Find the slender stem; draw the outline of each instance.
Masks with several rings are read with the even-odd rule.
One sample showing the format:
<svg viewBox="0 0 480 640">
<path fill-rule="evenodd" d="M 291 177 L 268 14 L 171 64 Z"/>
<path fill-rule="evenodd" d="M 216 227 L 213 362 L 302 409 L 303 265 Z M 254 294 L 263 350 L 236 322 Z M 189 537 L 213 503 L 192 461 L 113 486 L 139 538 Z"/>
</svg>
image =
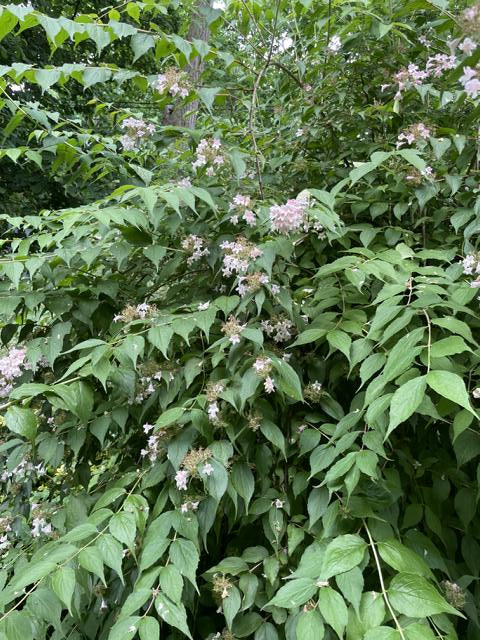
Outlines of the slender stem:
<svg viewBox="0 0 480 640">
<path fill-rule="evenodd" d="M 385 586 L 383 575 L 380 562 L 376 548 L 372 537 L 368 527 L 364 520 L 363 526 L 364 525 L 374 557 L 383 597 L 386 605 L 393 619 L 398 630 L 402 640 L 406 640 L 403 630 L 393 609 L 390 603 L 387 592 Z"/>
<path fill-rule="evenodd" d="M 431 322 L 428 314 L 426 310 L 424 309 L 422 310 L 427 320 L 428 329 L 427 360 L 427 374 L 430 370 L 431 362 L 431 346 L 432 342 L 431 335 Z"/>
</svg>

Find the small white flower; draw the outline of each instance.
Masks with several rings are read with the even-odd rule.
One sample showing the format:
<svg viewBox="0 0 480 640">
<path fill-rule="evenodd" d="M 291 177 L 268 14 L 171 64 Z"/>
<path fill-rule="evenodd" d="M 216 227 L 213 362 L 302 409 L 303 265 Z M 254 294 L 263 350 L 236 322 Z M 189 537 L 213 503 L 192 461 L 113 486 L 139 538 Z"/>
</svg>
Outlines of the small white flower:
<svg viewBox="0 0 480 640">
<path fill-rule="evenodd" d="M 200 303 L 197 308 L 200 311 L 206 310 L 209 308 L 210 304 L 209 300 L 208 302 Z"/>
<path fill-rule="evenodd" d="M 277 498 L 272 504 L 278 509 L 284 508 L 283 507 L 285 502 Z"/>
<path fill-rule="evenodd" d="M 213 466 L 209 463 L 207 462 L 204 466 L 201 472 L 203 474 L 208 476 L 212 475 L 212 474 L 214 470 Z"/>
</svg>

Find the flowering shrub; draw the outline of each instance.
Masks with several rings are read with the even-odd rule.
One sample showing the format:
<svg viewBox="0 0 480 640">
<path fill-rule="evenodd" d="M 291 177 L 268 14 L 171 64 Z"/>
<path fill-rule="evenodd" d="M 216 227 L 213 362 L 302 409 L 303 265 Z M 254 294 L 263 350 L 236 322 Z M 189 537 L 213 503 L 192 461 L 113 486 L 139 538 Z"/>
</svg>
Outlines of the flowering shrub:
<svg viewBox="0 0 480 640">
<path fill-rule="evenodd" d="M 0 458 L 0 640 L 156 640 L 160 638 L 286 640 L 476 640 L 480 635 L 479 400 L 478 290 L 480 283 L 478 148 L 480 5 L 459 8 L 442 0 L 388 3 L 232 2 L 210 6 L 147 1 L 109 6 L 103 14 L 49 16 L 30 4 L 0 6 L 0 36 L 13 46 L 24 32 L 41 32 L 51 49 L 44 67 L 19 60 L 0 68 L 3 167 L 35 167 L 64 188 L 69 206 L 31 209 L 20 197 L 20 215 L 2 212 L 0 394 L 2 398 Z M 195 130 L 165 117 L 171 98 L 183 114 L 196 109 Z M 73 116 L 64 105 L 74 80 L 84 89 Z M 210 41 L 201 41 L 189 21 L 201 21 Z M 78 48 L 78 63 L 65 63 L 64 56 L 73 45 Z M 135 60 L 125 69 L 118 62 L 130 46 Z"/>
</svg>

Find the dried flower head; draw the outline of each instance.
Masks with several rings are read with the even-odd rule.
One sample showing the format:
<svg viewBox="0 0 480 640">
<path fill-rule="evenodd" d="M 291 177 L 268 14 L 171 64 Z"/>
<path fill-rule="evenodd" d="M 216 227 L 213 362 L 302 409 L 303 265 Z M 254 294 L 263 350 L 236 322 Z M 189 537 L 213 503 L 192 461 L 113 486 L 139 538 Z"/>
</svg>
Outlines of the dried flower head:
<svg viewBox="0 0 480 640">
<path fill-rule="evenodd" d="M 446 580 L 441 583 L 442 585 L 446 600 L 453 606 L 457 609 L 462 609 L 465 605 L 466 600 L 466 596 L 465 592 L 457 583 Z"/>
<path fill-rule="evenodd" d="M 178 96 L 182 98 L 187 98 L 191 90 L 188 74 L 186 72 L 174 67 L 168 67 L 163 74 L 158 75 L 154 86 L 159 93 L 163 93 L 167 92 L 174 97 Z"/>
<path fill-rule="evenodd" d="M 231 589 L 233 585 L 231 581 L 224 575 L 218 574 L 213 575 L 213 593 L 223 599 L 227 598 Z"/>
<path fill-rule="evenodd" d="M 222 324 L 222 331 L 229 339 L 232 344 L 238 344 L 241 339 L 241 331 L 247 326 L 244 324 L 240 324 L 235 317 L 231 315 L 226 323 Z"/>
<path fill-rule="evenodd" d="M 317 381 L 308 384 L 304 390 L 304 395 L 305 399 L 314 403 L 319 402 L 322 397 L 324 393 L 322 385 L 319 381 Z"/>
</svg>

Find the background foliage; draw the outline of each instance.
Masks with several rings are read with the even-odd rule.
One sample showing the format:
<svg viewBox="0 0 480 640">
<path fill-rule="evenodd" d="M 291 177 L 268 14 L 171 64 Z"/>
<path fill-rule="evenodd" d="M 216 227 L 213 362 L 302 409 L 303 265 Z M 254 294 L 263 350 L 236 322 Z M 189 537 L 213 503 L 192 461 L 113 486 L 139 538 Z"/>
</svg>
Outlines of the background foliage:
<svg viewBox="0 0 480 640">
<path fill-rule="evenodd" d="M 440 0 L 230 1 L 226 7 L 155 0 L 109 4 L 103 1 L 38 2 L 0 5 L 1 244 L 0 271 L 2 438 L 0 446 L 0 639 L 12 640 L 204 638 L 280 640 L 474 640 L 479 637 L 480 520 L 478 514 L 479 401 L 478 287 L 478 79 L 480 7 Z M 195 128 L 184 126 L 193 108 Z"/>
</svg>

